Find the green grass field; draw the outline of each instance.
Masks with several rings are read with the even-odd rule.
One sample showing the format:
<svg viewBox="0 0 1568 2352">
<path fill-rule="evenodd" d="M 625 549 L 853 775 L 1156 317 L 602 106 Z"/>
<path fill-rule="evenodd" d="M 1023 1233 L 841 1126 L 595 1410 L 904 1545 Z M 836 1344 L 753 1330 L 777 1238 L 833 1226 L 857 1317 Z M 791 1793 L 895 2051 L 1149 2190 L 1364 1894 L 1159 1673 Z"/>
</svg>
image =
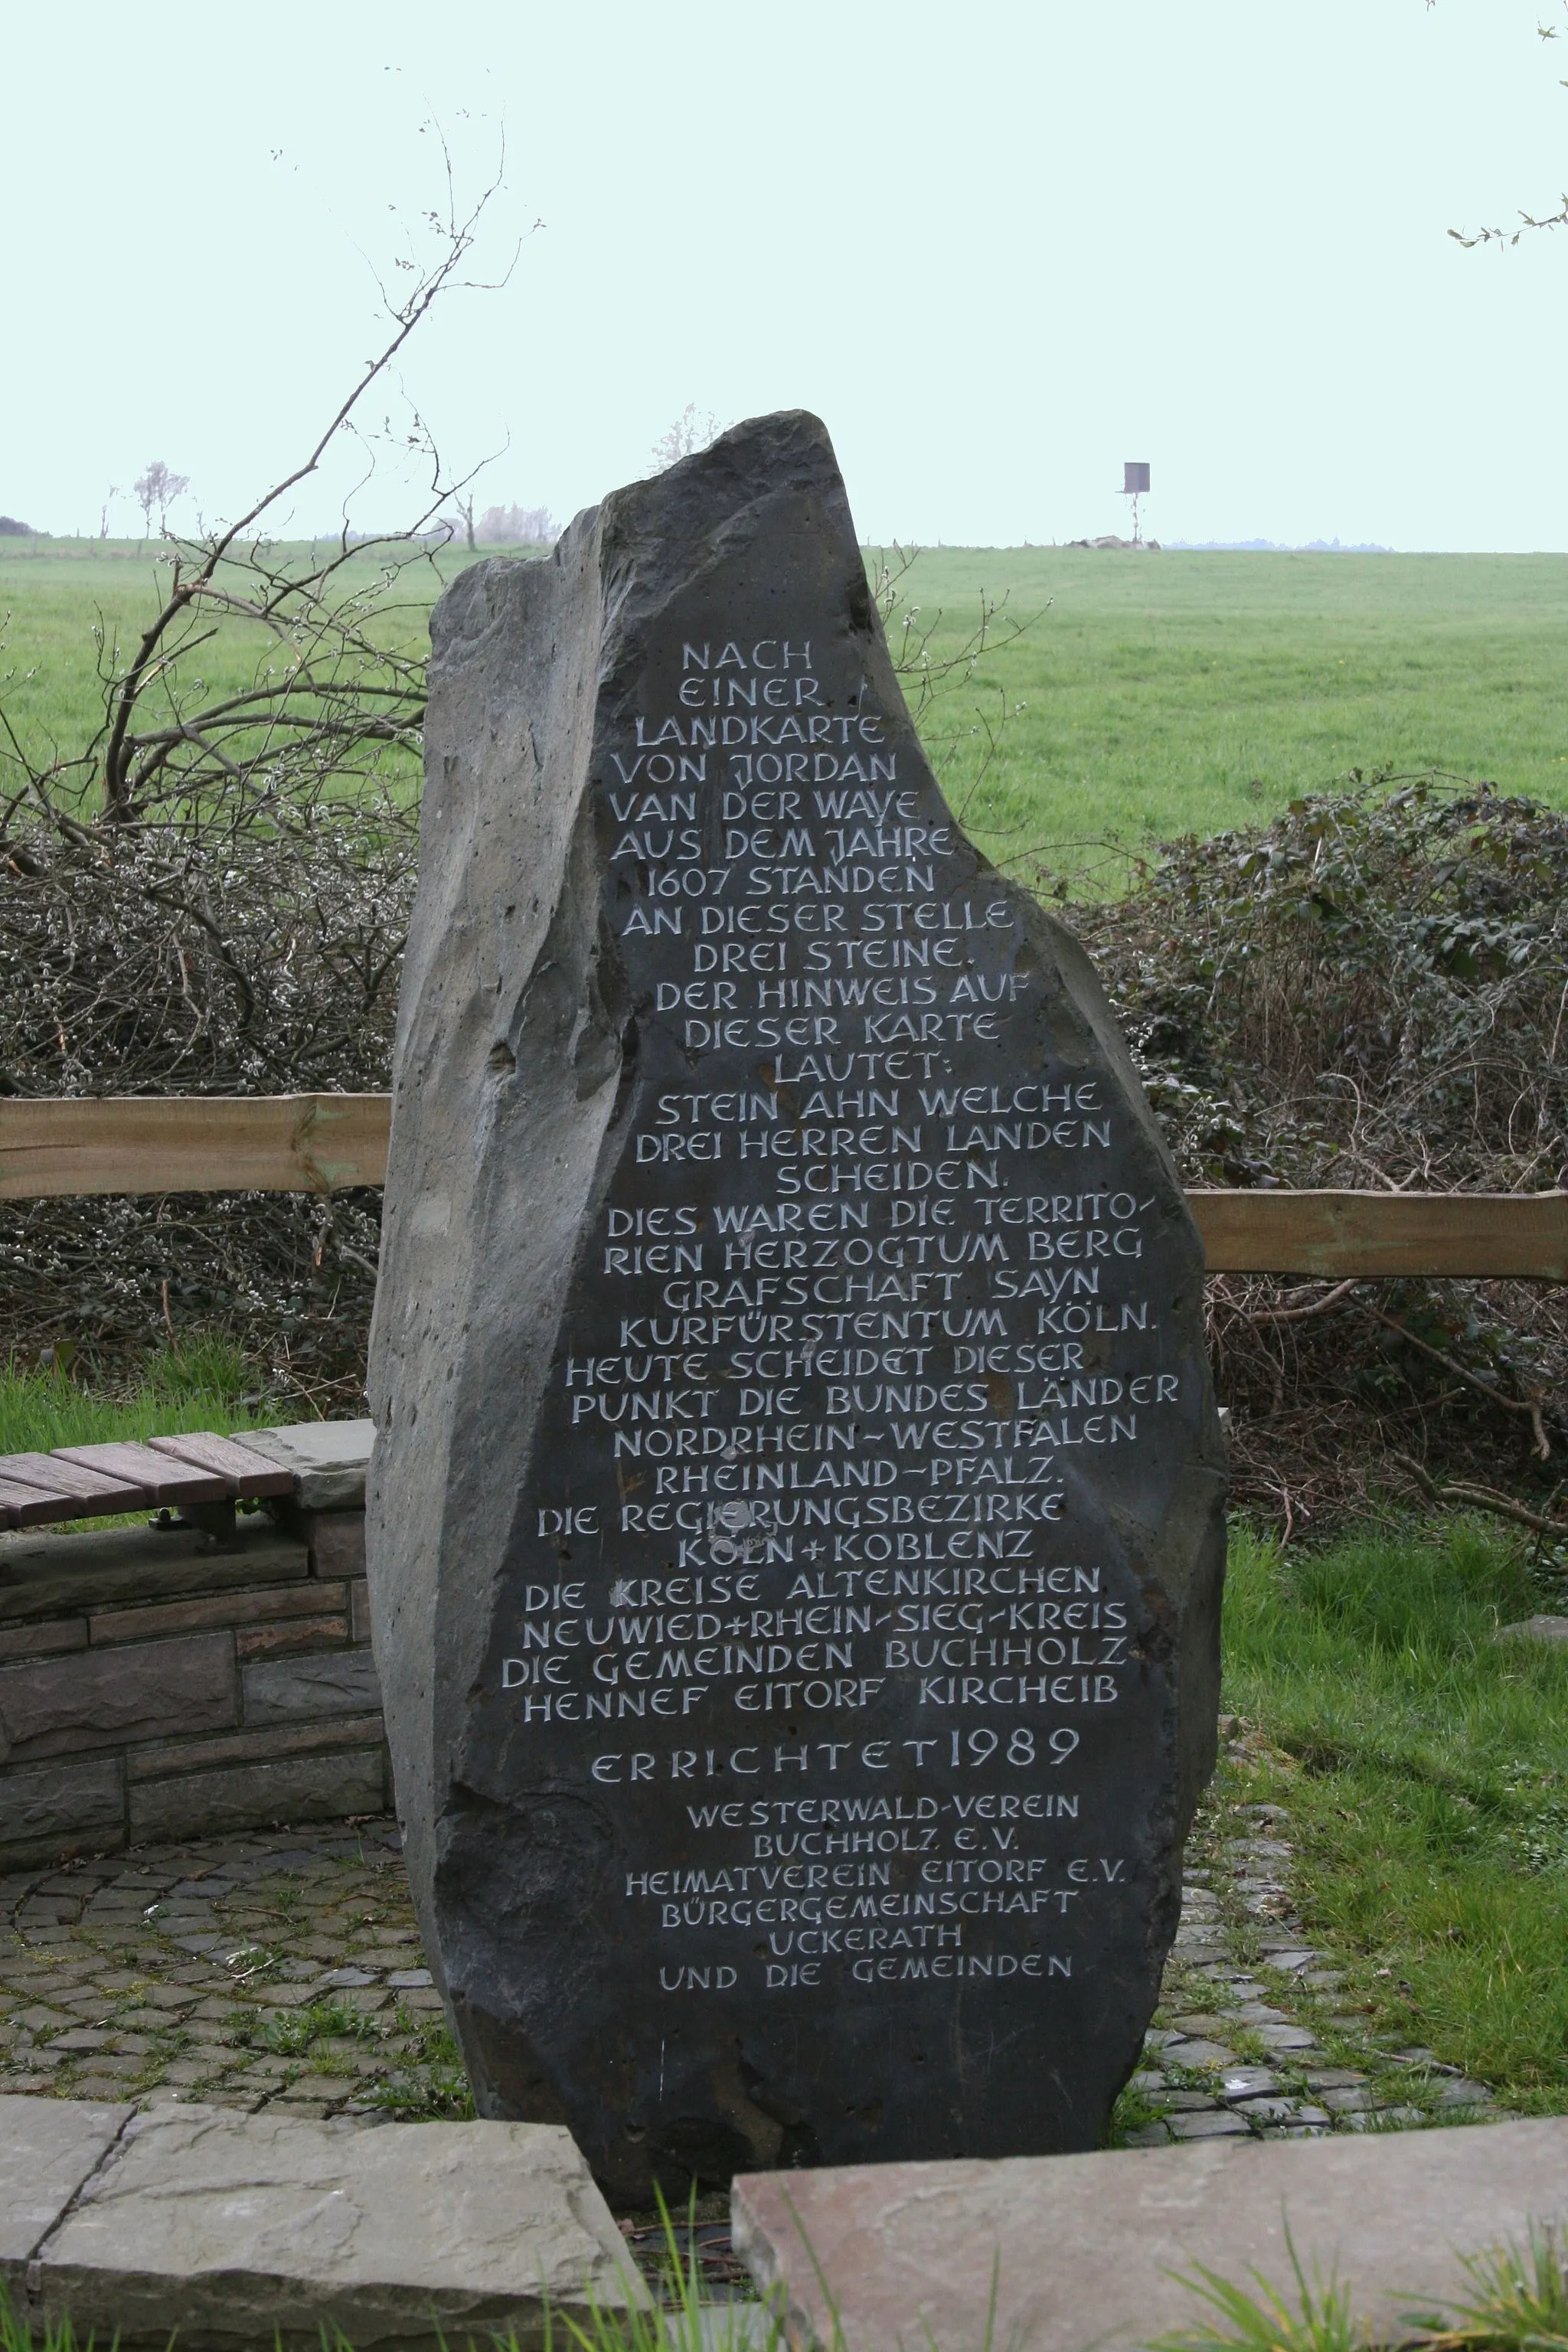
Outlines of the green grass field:
<svg viewBox="0 0 1568 2352">
<path fill-rule="evenodd" d="M 1141 848 L 1189 831 L 1205 835 L 1265 818 L 1350 770 L 1442 768 L 1568 806 L 1568 557 L 1121 554 L 1061 551 L 944 551 L 922 556 L 910 578 L 910 601 L 963 621 L 985 592 L 1030 625 L 1012 648 L 983 664 L 976 678 L 1021 704 L 967 821 L 999 858 L 1064 842 L 1112 839 Z M 954 805 L 964 802 L 965 761 L 948 778 Z"/>
<path fill-rule="evenodd" d="M 1025 859 L 1042 845 L 1112 840 L 1138 850 L 1188 830 L 1206 834 L 1262 818 L 1353 767 L 1450 770 L 1568 807 L 1568 556 L 1147 555 L 1018 549 L 923 551 L 900 585 L 922 628 L 937 619 L 934 655 L 967 637 L 984 593 L 1028 628 L 936 707 L 927 735 L 961 740 L 942 762 L 952 799 L 994 856 Z M 96 700 L 94 620 L 130 638 L 154 594 L 155 553 L 132 542 L 0 542 L 1 673 L 13 721 L 32 746 L 75 746 L 90 730 Z M 275 650 L 232 625 L 195 664 L 211 685 L 237 683 Z M 405 576 L 390 630 L 415 642 L 440 578 L 465 559 L 451 551 Z M 1005 702 L 1011 715 L 989 775 L 974 788 L 980 738 L 964 732 Z M 1092 852 L 1060 857 L 1072 870 L 1095 866 Z"/>
<path fill-rule="evenodd" d="M 1499 1625 L 1530 1616 L 1544 1605 L 1518 1546 L 1490 1530 L 1451 1523 L 1363 1528 L 1318 1553 L 1281 1553 L 1241 1525 L 1233 1530 L 1225 1607 L 1226 1701 L 1256 1729 L 1264 1749 L 1246 1769 L 1226 1765 L 1211 1801 L 1279 1800 L 1292 1817 L 1294 1895 L 1310 1933 L 1332 1949 L 1349 1981 L 1348 1997 L 1396 2041 L 1419 2042 L 1490 2084 L 1520 2113 L 1568 2110 L 1568 1980 L 1561 1965 L 1568 1923 L 1568 1654 L 1555 1645 L 1495 1638 Z"/>
</svg>

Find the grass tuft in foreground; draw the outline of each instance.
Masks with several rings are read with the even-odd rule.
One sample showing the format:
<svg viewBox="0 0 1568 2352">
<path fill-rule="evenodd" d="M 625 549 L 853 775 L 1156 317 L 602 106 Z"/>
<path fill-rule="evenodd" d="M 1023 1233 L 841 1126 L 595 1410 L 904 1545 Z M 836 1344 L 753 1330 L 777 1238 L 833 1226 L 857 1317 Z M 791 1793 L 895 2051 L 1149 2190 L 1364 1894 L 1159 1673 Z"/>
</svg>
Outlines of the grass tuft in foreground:
<svg viewBox="0 0 1568 2352">
<path fill-rule="evenodd" d="M 57 2324 L 44 2319 L 35 2323 L 17 2313 L 4 2285 L 0 2284 L 0 2352 L 92 2352 L 93 2341 L 91 2335 L 84 2339 L 77 2337 L 68 2315 Z"/>
<path fill-rule="evenodd" d="M 1463 2261 L 1474 2292 L 1447 2313 L 1421 2323 L 1433 2326 L 1446 2352 L 1489 2352 L 1489 2348 L 1538 2352 L 1568 2345 L 1568 2250 L 1563 2227 L 1532 2225 L 1526 2246 L 1507 2245 Z"/>
<path fill-rule="evenodd" d="M 1532 2225 L 1526 2244 L 1506 2244 L 1461 2260 L 1474 2290 L 1455 2306 L 1405 2315 L 1405 2326 L 1431 2352 L 1561 2352 L 1568 2344 L 1568 2253 L 1562 2227 Z M 1293 2286 L 1281 2290 L 1258 2271 L 1250 2272 L 1251 2287 L 1237 2284 L 1202 2264 L 1179 2279 L 1206 2307 L 1205 2316 L 1193 2326 L 1154 2339 L 1149 2352 L 1359 2352 L 1373 2332 L 1354 2313 L 1350 2291 L 1332 2277 L 1325 2284 L 1316 2273 L 1309 2279 L 1287 2229 Z"/>
<path fill-rule="evenodd" d="M 1293 2287 L 1280 2290 L 1256 2270 L 1249 2273 L 1252 2288 L 1230 2281 L 1204 2264 L 1194 2265 L 1194 2273 L 1179 2279 L 1207 2308 L 1208 2315 L 1193 2326 L 1155 2339 L 1150 2352 L 1359 2352 L 1366 2333 L 1354 2313 L 1349 2290 L 1332 2276 L 1325 2283 L 1315 2270 L 1309 2279 L 1288 2228 L 1286 2239 L 1293 2276 Z"/>
</svg>

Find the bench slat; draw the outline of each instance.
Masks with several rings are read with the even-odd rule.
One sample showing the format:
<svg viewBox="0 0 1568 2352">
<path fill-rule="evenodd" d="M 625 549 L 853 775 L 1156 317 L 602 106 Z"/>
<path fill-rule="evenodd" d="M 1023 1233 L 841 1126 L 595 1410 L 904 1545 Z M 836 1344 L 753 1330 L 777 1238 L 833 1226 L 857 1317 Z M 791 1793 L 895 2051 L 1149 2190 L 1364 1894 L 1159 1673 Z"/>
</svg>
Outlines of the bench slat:
<svg viewBox="0 0 1568 2352">
<path fill-rule="evenodd" d="M 246 1446 L 243 1443 L 204 1432 L 153 1437 L 149 1442 L 152 1449 L 224 1478 L 227 1493 L 234 1498 L 262 1498 L 293 1494 L 294 1473 Z"/>
<path fill-rule="evenodd" d="M 68 1455 L 27 1452 L 0 1458 L 0 1475 L 11 1483 L 75 1501 L 80 1507 L 78 1515 L 89 1516 L 133 1511 L 151 1507 L 152 1496 L 143 1480 L 72 1461 Z"/>
<path fill-rule="evenodd" d="M 60 1449 L 49 1458 L 137 1482 L 157 1506 L 225 1500 L 228 1491 L 222 1475 L 178 1461 L 146 1445 L 121 1442 Z"/>
<path fill-rule="evenodd" d="M 0 1476 L 0 1528 L 23 1528 L 46 1524 L 53 1520 L 81 1516 L 83 1507 L 79 1500 Z"/>
</svg>

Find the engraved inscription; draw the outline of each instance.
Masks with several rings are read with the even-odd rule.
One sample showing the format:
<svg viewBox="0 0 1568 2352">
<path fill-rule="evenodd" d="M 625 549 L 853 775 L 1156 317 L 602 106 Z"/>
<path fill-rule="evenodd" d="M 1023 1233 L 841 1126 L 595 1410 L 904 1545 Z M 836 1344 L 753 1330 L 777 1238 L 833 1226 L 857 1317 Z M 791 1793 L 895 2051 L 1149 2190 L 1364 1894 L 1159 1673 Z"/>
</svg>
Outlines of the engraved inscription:
<svg viewBox="0 0 1568 2352">
<path fill-rule="evenodd" d="M 1070 1492 L 1105 1483 L 1182 1408 L 1183 1376 L 1145 1278 L 1153 1199 L 1128 1182 L 1116 1111 L 1100 1079 L 1011 1045 L 1034 979 L 1016 904 L 932 813 L 929 779 L 908 775 L 866 679 L 826 679 L 811 637 L 710 634 L 670 643 L 595 778 L 606 921 L 623 956 L 642 1032 L 630 1137 L 584 1248 L 592 1266 L 554 1360 L 526 1547 L 495 1681 L 522 1740 L 556 1758 L 565 1731 L 592 1786 L 646 1795 L 644 1843 L 619 1857 L 615 1899 L 637 1915 L 652 1989 L 691 2000 L 923 1980 L 1030 1979 L 1046 1990 L 1092 1969 L 1132 1865 L 1090 1803 L 1109 1725 L 1148 1706 L 1140 1593 L 1125 1564 L 1100 1557 Z"/>
</svg>

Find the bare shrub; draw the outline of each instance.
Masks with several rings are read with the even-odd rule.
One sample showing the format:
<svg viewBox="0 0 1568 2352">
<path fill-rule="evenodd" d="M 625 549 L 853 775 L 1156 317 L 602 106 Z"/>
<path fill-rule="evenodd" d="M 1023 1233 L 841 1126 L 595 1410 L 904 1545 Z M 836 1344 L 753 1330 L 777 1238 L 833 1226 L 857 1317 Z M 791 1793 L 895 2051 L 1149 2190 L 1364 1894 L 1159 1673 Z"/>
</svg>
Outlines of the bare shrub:
<svg viewBox="0 0 1568 2352">
<path fill-rule="evenodd" d="M 327 803 L 285 832 L 215 839 L 199 829 L 110 827 L 16 845 L 0 901 L 0 1090 L 14 1095 L 281 1093 L 385 1088 L 416 848 L 414 814 L 392 809 L 383 823 Z M 363 1383 L 363 1351 L 375 1276 L 381 1196 L 370 1191 L 320 1200 L 297 1194 L 46 1200 L 0 1209 L 0 1359 L 75 1341 L 110 1376 L 150 1346 L 202 1327 L 229 1332 L 296 1398 L 352 1409 Z"/>
<path fill-rule="evenodd" d="M 712 411 L 699 413 L 694 403 L 688 403 L 682 412 L 657 440 L 651 452 L 656 472 L 661 472 L 686 457 L 708 448 L 725 429 Z"/>
<path fill-rule="evenodd" d="M 169 539 L 159 600 L 133 644 L 100 637 L 102 721 L 85 746 L 38 756 L 0 711 L 0 1089 L 14 1095 L 259 1094 L 385 1088 L 416 848 L 423 662 L 406 645 L 428 599 L 404 609 L 398 583 L 451 536 L 439 520 L 468 487 L 447 474 L 422 422 L 361 430 L 360 408 L 444 294 L 458 287 L 497 181 L 466 214 L 453 198 L 449 165 L 447 212 L 427 216 L 435 244 L 427 263 L 404 262 L 383 342 L 300 461 L 238 518 L 194 539 Z M 0 1356 L 82 1340 L 100 1370 L 194 1325 L 220 1326 L 265 1360 L 277 1382 L 325 1409 L 357 1402 L 376 1259 L 379 1194 L 322 1198 L 264 1195 L 38 1201 L 0 1209 Z M 345 436 L 357 442 L 372 478 L 378 441 L 424 458 L 429 476 L 417 512 L 403 530 L 369 536 L 350 528 L 304 549 L 270 538 L 289 497 Z M 201 650 L 219 632 L 255 649 L 247 679 L 220 689 L 204 677 Z M 152 467 L 136 488 L 148 514 L 177 495 L 178 478 Z"/>
<path fill-rule="evenodd" d="M 1200 1185 L 1518 1192 L 1558 1187 L 1568 1167 L 1568 817 L 1480 786 L 1432 775 L 1404 781 L 1352 779 L 1347 789 L 1301 800 L 1271 826 L 1175 843 L 1121 900 L 1072 911 L 1072 921 L 1100 968 L 1187 1182 Z M 1397 1454 L 1447 1463 L 1481 1484 L 1550 1488 L 1568 1420 L 1568 1313 L 1562 1292 L 1544 1285 L 1499 1282 L 1300 1283 L 1225 1276 L 1209 1283 L 1210 1338 L 1221 1391 L 1237 1411 L 1236 1493 L 1294 1525 L 1350 1508 L 1378 1481 L 1405 1482 Z"/>
<path fill-rule="evenodd" d="M 476 542 L 486 545 L 552 545 L 560 533 L 547 508 L 542 507 L 529 509 L 514 504 L 508 506 L 493 505 L 483 511 L 475 527 Z"/>
</svg>

